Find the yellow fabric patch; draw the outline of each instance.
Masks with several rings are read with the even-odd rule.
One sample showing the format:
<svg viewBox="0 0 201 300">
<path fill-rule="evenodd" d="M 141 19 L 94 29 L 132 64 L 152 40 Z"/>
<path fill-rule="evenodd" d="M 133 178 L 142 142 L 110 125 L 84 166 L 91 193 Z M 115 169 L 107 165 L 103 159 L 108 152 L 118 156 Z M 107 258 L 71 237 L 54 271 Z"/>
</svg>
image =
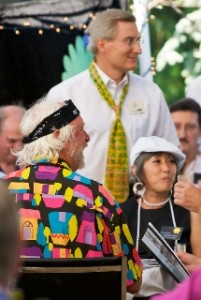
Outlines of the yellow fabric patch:
<svg viewBox="0 0 201 300">
<path fill-rule="evenodd" d="M 78 224 L 76 216 L 72 216 L 72 217 L 69 221 L 69 229 L 70 227 L 69 235 L 70 241 L 73 241 L 77 235 L 78 229 Z"/>
<path fill-rule="evenodd" d="M 58 191 L 61 189 L 62 185 L 61 183 L 56 182 L 55 184 L 54 182 L 55 189 Z"/>
<path fill-rule="evenodd" d="M 72 200 L 73 194 L 73 189 L 69 187 L 65 190 L 65 191 L 64 195 L 67 202 L 70 202 Z"/>
<path fill-rule="evenodd" d="M 104 229 L 104 227 L 100 219 L 101 218 L 96 217 L 98 229 L 100 233 L 102 233 Z"/>
<path fill-rule="evenodd" d="M 136 264 L 133 263 L 133 260 L 129 259 L 131 260 L 128 260 L 128 266 L 129 268 L 132 272 L 135 280 L 136 280 L 141 277 L 142 273 L 142 270 L 140 266 Z"/>
<path fill-rule="evenodd" d="M 103 237 L 102 234 L 98 233 L 100 234 L 97 234 L 98 241 L 101 243 L 103 241 Z"/>
<path fill-rule="evenodd" d="M 46 238 L 46 242 L 48 245 L 49 241 L 49 237 L 51 233 L 51 232 L 49 227 L 45 227 L 44 232 L 44 234 Z"/>
<path fill-rule="evenodd" d="M 122 227 L 122 229 L 129 243 L 130 244 L 134 244 L 133 239 L 128 228 L 127 224 L 123 224 Z"/>
<path fill-rule="evenodd" d="M 74 257 L 77 258 L 82 258 L 83 256 L 80 248 L 78 248 L 75 250 Z"/>
<path fill-rule="evenodd" d="M 10 182 L 9 186 L 8 187 L 9 190 L 19 190 L 17 191 L 24 190 L 29 190 L 29 183 L 23 182 Z"/>
<path fill-rule="evenodd" d="M 72 170 L 64 169 L 63 170 L 63 176 L 66 177 L 70 176 L 72 174 Z"/>
<path fill-rule="evenodd" d="M 80 207 L 86 206 L 86 200 L 79 198 L 76 200 L 76 204 L 79 208 Z"/>
<path fill-rule="evenodd" d="M 49 251 L 52 251 L 53 249 L 53 244 L 51 243 L 49 243 L 48 246 Z"/>
<path fill-rule="evenodd" d="M 41 201 L 41 199 L 42 199 L 40 194 L 35 194 L 34 197 L 35 200 L 37 205 L 39 205 Z"/>
<path fill-rule="evenodd" d="M 23 179 L 28 179 L 30 172 L 30 167 L 26 168 L 26 169 L 22 171 L 21 176 Z"/>
<path fill-rule="evenodd" d="M 102 206 L 102 203 L 101 198 L 99 195 L 94 201 L 96 207 L 98 207 Z"/>
</svg>

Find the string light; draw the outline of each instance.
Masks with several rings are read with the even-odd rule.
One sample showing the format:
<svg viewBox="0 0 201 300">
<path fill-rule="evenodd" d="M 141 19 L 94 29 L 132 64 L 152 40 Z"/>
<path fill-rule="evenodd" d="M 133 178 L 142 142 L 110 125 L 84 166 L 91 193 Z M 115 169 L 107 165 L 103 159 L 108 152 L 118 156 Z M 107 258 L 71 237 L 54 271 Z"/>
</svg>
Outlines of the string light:
<svg viewBox="0 0 201 300">
<path fill-rule="evenodd" d="M 24 24 L 24 26 L 30 26 L 32 24 L 28 21 L 25 21 Z"/>
<path fill-rule="evenodd" d="M 151 57 L 150 61 L 151 59 L 151 66 L 150 70 L 151 68 L 151 72 L 153 76 L 156 75 L 156 71 L 155 67 L 156 63 L 155 62 L 155 58 L 153 57 Z"/>
<path fill-rule="evenodd" d="M 64 23 L 62 25 L 62 21 L 56 22 L 54 24 L 54 20 L 51 24 L 47 24 L 50 23 L 46 20 L 42 19 L 40 19 L 40 21 L 42 24 L 42 26 L 34 26 L 30 21 L 26 20 L 21 24 L 23 25 L 19 25 L 18 28 L 20 27 L 20 30 L 23 31 L 24 29 L 24 27 L 29 27 L 34 28 L 37 30 L 38 34 L 42 35 L 43 34 L 43 30 L 44 28 L 49 29 L 56 29 L 54 30 L 58 33 L 62 31 L 63 33 L 68 32 L 69 29 L 71 31 L 76 29 L 79 30 L 84 30 L 87 28 L 89 21 L 88 19 L 87 22 L 79 25 L 69 24 L 67 25 L 69 26 L 67 30 L 64 26 Z M 15 32 L 15 27 L 9 24 L 3 26 L 3 24 L 0 25 L 0 30 L 14 30 Z M 67 22 L 69 21 L 69 19 L 66 15 L 64 18 L 63 16 L 63 22 Z M 92 13 L 89 14 L 90 19 L 96 18 L 94 17 L 96 16 Z"/>
<path fill-rule="evenodd" d="M 153 20 L 155 19 L 155 16 L 154 15 L 150 15 L 150 19 Z"/>
<path fill-rule="evenodd" d="M 16 35 L 18 35 L 22 33 L 23 31 L 27 30 L 28 27 L 34 29 L 34 27 L 39 35 L 43 35 L 44 33 L 44 29 L 55 29 L 55 32 L 58 33 L 62 32 L 64 33 L 68 33 L 70 29 L 70 31 L 72 31 L 78 29 L 75 25 L 69 24 L 67 30 L 64 26 L 58 26 L 54 24 L 51 24 L 46 28 L 44 25 L 43 28 L 39 28 L 32 26 L 27 23 L 24 22 L 23 25 L 22 25 L 16 29 L 17 28 L 9 25 L 0 25 L 0 31 L 3 30 L 9 30 L 14 31 Z M 78 30 L 82 31 L 86 30 L 87 26 L 88 26 L 87 24 L 83 24 L 81 29 Z"/>
</svg>

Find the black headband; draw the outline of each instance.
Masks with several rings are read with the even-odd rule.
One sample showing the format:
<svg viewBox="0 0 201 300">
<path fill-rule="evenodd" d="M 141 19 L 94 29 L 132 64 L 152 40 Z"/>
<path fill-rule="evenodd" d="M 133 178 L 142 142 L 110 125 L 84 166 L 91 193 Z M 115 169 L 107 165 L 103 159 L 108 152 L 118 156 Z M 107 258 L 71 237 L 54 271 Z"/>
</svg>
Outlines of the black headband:
<svg viewBox="0 0 201 300">
<path fill-rule="evenodd" d="M 49 134 L 53 132 L 57 129 L 59 129 L 65 126 L 75 119 L 80 113 L 79 111 L 72 101 L 71 99 L 64 101 L 64 105 L 56 111 L 45 118 L 41 121 L 31 133 L 27 136 L 23 138 L 23 142 L 24 144 L 32 142 L 39 138 L 40 138 Z"/>
</svg>

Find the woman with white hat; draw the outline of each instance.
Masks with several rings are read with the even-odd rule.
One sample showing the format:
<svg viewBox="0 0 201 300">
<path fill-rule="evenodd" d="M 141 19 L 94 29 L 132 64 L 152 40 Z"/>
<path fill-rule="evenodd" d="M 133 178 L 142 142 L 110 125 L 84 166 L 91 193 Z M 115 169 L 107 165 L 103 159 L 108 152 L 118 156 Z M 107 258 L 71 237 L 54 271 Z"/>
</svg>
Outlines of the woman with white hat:
<svg viewBox="0 0 201 300">
<path fill-rule="evenodd" d="M 177 178 L 177 174 L 182 167 L 185 160 L 185 155 L 180 151 L 178 147 L 162 138 L 152 136 L 139 138 L 133 147 L 130 156 L 132 172 L 134 176 L 134 187 L 133 185 L 134 196 L 125 201 L 121 206 L 126 216 L 130 230 L 135 240 L 136 246 L 142 259 L 150 266 L 155 266 L 146 273 L 144 270 L 144 277 L 141 290 L 135 297 L 145 297 L 149 300 L 149 296 L 166 291 L 174 287 L 176 283 L 173 279 L 169 277 L 168 273 L 161 274 L 161 269 L 157 266 L 157 262 L 153 260 L 153 255 L 141 240 L 147 228 L 148 222 L 151 222 L 156 228 L 167 240 L 172 249 L 176 251 L 176 244 L 181 243 L 186 245 L 186 252 L 195 253 L 191 239 L 192 231 L 196 231 L 196 228 L 191 227 L 191 219 L 189 211 L 181 207 L 174 204 L 172 197 L 172 190 Z M 180 229 L 174 235 L 174 228 Z"/>
</svg>

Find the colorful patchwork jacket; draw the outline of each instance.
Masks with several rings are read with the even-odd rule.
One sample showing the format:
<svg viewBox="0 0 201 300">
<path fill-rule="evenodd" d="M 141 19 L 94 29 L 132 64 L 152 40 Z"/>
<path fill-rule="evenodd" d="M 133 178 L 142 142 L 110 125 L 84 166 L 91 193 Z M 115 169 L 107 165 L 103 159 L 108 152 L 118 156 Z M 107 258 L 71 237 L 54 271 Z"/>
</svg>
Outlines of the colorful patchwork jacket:
<svg viewBox="0 0 201 300">
<path fill-rule="evenodd" d="M 126 222 L 125 218 L 119 205 L 113 198 L 106 188 L 94 181 L 84 177 L 72 171 L 68 166 L 65 161 L 59 160 L 53 160 L 47 163 L 43 160 L 35 165 L 29 166 L 23 169 L 8 174 L 3 180 L 7 184 L 10 192 L 16 194 L 16 201 L 19 206 L 20 226 L 21 237 L 23 244 L 21 251 L 21 257 L 42 258 L 87 258 L 109 256 L 127 256 L 128 264 L 128 276 L 127 284 L 129 285 L 139 278 L 142 272 L 141 263 L 139 256 L 133 245 L 133 241 Z"/>
</svg>

